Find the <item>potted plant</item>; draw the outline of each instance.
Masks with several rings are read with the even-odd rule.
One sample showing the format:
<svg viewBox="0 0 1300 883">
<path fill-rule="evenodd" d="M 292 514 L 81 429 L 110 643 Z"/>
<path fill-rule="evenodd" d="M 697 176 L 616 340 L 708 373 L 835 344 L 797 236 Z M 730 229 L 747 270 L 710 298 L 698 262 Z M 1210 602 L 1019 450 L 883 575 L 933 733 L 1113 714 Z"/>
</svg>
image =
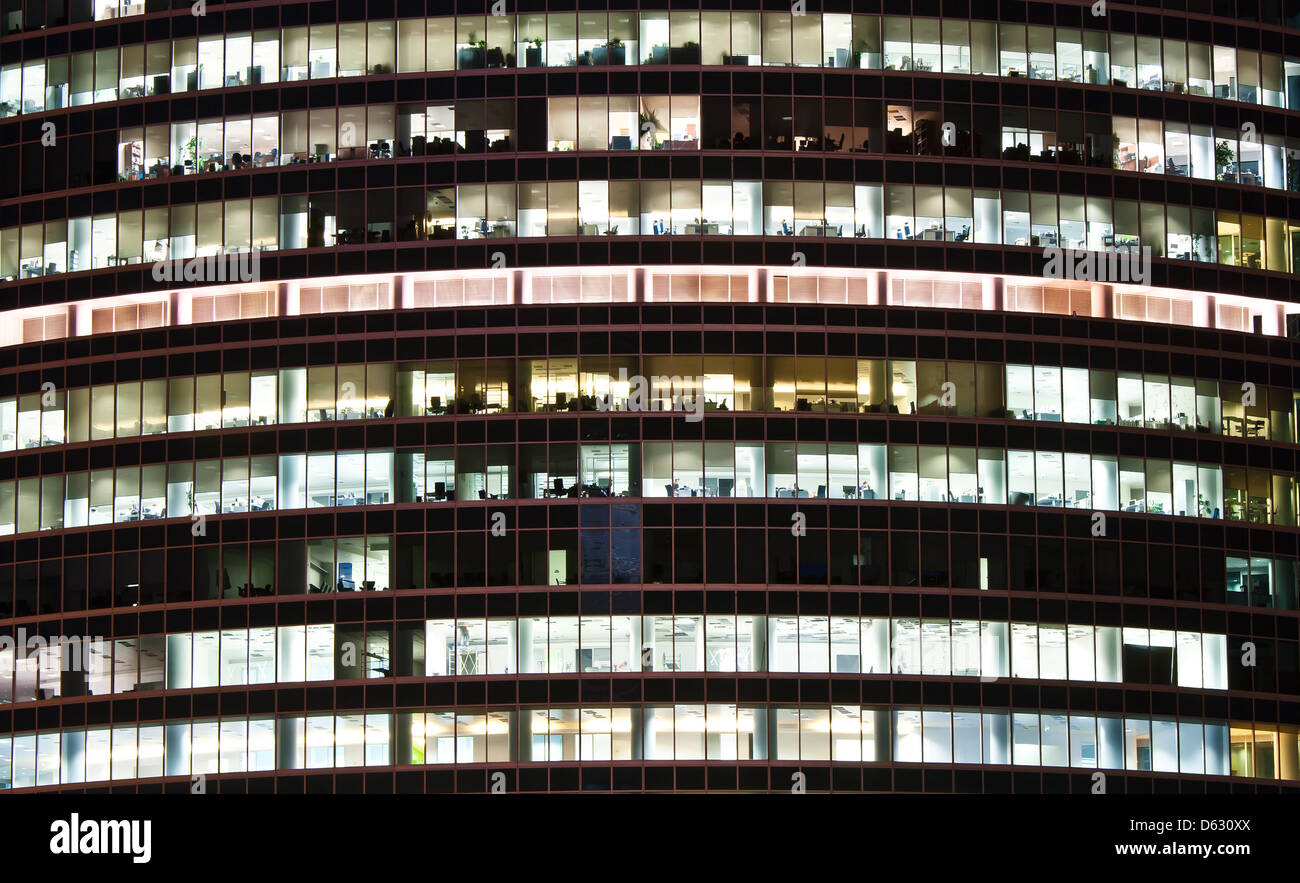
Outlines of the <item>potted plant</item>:
<svg viewBox="0 0 1300 883">
<path fill-rule="evenodd" d="M 186 155 L 185 166 L 195 172 L 199 172 L 198 164 L 199 140 L 197 134 L 188 140 L 185 144 L 184 151 Z"/>
<path fill-rule="evenodd" d="M 644 144 L 648 138 L 651 149 L 658 149 L 660 141 L 658 133 L 662 127 L 661 122 L 653 110 L 643 107 L 638 116 L 639 143 Z"/>
<path fill-rule="evenodd" d="M 1216 175 L 1219 180 L 1228 180 L 1224 177 L 1235 160 L 1235 153 L 1230 144 L 1226 141 L 1221 140 L 1216 142 L 1215 151 Z"/>
<path fill-rule="evenodd" d="M 689 41 L 680 47 L 672 47 L 669 54 L 671 64 L 693 64 L 698 65 L 700 62 L 700 47 L 697 42 Z"/>
<path fill-rule="evenodd" d="M 457 69 L 466 69 L 483 68 L 485 64 L 486 41 L 477 39 L 475 34 L 471 32 L 468 45 L 458 49 L 457 64 Z"/>
<path fill-rule="evenodd" d="M 534 37 L 525 41 L 530 44 L 525 50 L 525 67 L 538 67 L 542 66 L 542 51 L 541 49 L 543 41 L 541 37 Z"/>
</svg>

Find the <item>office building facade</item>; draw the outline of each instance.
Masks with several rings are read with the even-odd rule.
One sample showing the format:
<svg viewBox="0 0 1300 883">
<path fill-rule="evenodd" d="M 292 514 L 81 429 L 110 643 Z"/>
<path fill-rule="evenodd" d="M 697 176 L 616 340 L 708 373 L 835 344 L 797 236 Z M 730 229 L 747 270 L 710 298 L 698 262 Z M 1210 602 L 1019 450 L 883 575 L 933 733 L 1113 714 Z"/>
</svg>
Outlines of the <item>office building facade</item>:
<svg viewBox="0 0 1300 883">
<path fill-rule="evenodd" d="M 1300 651 L 1296 476 L 1300 406 L 1300 92 L 1300 18 L 1287 5 L 1190 1 L 1160 8 L 1063 3 L 839 2 L 794 5 L 476 2 L 145 4 L 2 1 L 0 60 L 0 452 L 0 786 L 17 791 L 225 792 L 764 791 L 1209 793 L 1294 791 L 1300 782 Z"/>
</svg>

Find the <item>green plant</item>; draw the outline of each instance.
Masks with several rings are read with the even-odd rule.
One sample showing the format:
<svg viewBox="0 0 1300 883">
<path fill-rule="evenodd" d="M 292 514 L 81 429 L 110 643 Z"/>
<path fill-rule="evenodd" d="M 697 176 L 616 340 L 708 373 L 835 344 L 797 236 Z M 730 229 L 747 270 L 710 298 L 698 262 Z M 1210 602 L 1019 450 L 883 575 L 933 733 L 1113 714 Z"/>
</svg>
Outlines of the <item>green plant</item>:
<svg viewBox="0 0 1300 883">
<path fill-rule="evenodd" d="M 199 148 L 199 139 L 196 134 L 186 142 L 184 149 L 190 164 L 197 167 L 197 159 Z"/>
<path fill-rule="evenodd" d="M 624 42 L 618 38 L 607 41 L 606 46 L 611 49 L 618 48 L 624 48 Z"/>
<path fill-rule="evenodd" d="M 1221 141 L 1216 142 L 1215 151 L 1215 162 L 1218 169 L 1222 170 L 1235 161 L 1235 153 L 1230 144 L 1226 141 Z"/>
<path fill-rule="evenodd" d="M 1199 517 L 1209 518 L 1213 517 L 1214 509 L 1210 501 L 1198 493 L 1197 497 L 1199 513 Z"/>
<path fill-rule="evenodd" d="M 642 140 L 648 137 L 651 141 L 652 146 L 657 147 L 658 143 L 658 132 L 663 128 L 662 124 L 655 111 L 644 106 L 638 115 L 638 130 Z M 647 131 L 647 123 L 651 127 Z"/>
<path fill-rule="evenodd" d="M 540 37 L 534 37 L 526 40 L 525 42 L 529 43 L 535 48 L 540 49 L 544 40 Z"/>
</svg>

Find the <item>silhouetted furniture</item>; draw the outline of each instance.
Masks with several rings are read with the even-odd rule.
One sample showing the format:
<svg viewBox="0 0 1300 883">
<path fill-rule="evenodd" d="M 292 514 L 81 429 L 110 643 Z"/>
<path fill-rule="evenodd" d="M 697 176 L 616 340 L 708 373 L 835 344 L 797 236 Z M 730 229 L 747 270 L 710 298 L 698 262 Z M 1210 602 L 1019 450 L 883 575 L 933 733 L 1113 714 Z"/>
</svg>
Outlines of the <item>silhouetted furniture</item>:
<svg viewBox="0 0 1300 883">
<path fill-rule="evenodd" d="M 685 45 L 678 47 L 671 47 L 669 50 L 669 59 L 672 64 L 696 65 L 700 64 L 700 47 L 697 45 Z"/>
</svg>

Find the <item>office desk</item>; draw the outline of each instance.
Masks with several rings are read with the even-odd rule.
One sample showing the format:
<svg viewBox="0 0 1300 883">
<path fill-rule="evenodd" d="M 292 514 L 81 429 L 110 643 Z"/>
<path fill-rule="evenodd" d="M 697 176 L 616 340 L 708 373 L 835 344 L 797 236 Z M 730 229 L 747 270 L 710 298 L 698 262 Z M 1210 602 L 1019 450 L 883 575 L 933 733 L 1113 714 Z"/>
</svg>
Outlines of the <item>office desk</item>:
<svg viewBox="0 0 1300 883">
<path fill-rule="evenodd" d="M 837 224 L 835 226 L 823 224 L 809 224 L 804 226 L 799 230 L 799 235 L 805 237 L 813 237 L 836 236 L 840 236 L 840 228 Z"/>
</svg>

